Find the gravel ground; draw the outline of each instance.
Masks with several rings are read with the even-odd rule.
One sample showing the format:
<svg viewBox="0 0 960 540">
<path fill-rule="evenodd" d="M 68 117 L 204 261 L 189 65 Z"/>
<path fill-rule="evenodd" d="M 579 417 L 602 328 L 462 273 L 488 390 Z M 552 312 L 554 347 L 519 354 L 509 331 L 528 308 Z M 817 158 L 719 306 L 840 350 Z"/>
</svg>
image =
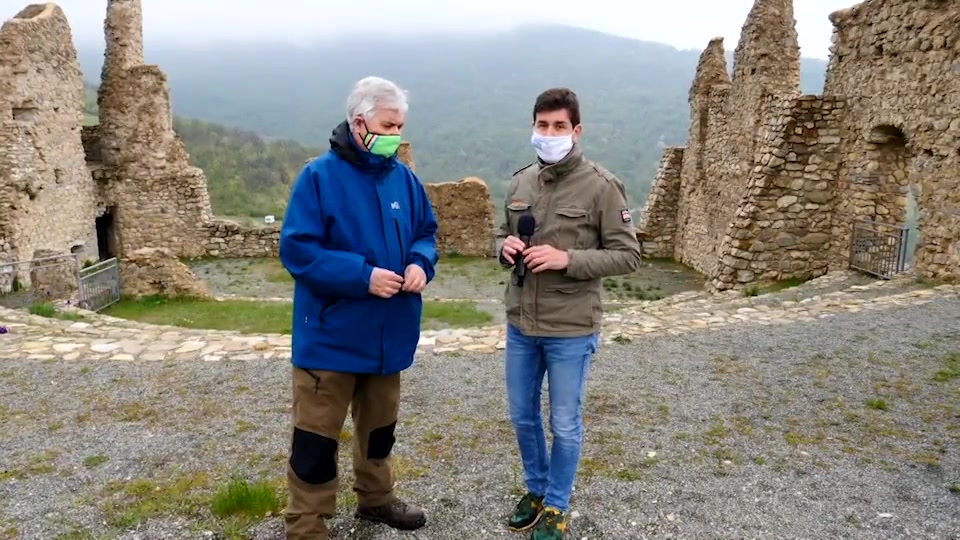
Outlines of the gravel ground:
<svg viewBox="0 0 960 540">
<path fill-rule="evenodd" d="M 730 328 L 679 337 L 662 336 L 604 348 L 595 359 L 586 402 L 586 440 L 569 538 L 610 539 L 673 538 L 753 538 L 960 539 L 960 376 L 960 300 L 951 300 L 886 312 L 866 312 L 785 327 Z M 281 487 L 289 424 L 289 367 L 285 362 L 227 362 L 213 363 L 0 363 L 0 538 L 283 538 L 279 518 L 266 518 L 243 534 L 238 521 L 218 521 L 209 511 L 209 494 L 233 475 L 269 479 Z M 349 457 L 343 451 L 341 514 L 334 522 L 335 538 L 372 539 L 402 538 L 445 539 L 525 537 L 504 532 L 502 523 L 522 485 L 517 455 L 506 413 L 499 356 L 457 355 L 422 358 L 406 375 L 397 448 L 399 492 L 427 508 L 429 527 L 410 535 L 352 520 Z"/>
</svg>

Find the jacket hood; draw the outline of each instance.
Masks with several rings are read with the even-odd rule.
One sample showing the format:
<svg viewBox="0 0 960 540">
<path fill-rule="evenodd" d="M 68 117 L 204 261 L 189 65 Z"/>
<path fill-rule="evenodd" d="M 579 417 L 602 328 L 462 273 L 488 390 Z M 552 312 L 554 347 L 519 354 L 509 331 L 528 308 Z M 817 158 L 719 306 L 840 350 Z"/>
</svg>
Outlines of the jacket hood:
<svg viewBox="0 0 960 540">
<path fill-rule="evenodd" d="M 354 137 L 347 121 L 343 121 L 334 128 L 329 139 L 330 150 L 342 159 L 361 171 L 372 173 L 383 173 L 393 168 L 396 164 L 395 156 L 387 158 L 374 154 L 358 145 Z"/>
</svg>

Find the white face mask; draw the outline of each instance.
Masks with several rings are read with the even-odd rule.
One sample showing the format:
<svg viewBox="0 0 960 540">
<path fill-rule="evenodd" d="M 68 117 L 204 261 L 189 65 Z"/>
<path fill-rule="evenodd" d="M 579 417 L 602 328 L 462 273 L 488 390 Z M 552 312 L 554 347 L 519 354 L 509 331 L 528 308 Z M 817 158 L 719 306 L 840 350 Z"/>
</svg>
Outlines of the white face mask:
<svg viewBox="0 0 960 540">
<path fill-rule="evenodd" d="M 531 138 L 531 143 L 541 160 L 549 164 L 555 163 L 561 160 L 569 153 L 573 146 L 573 134 L 553 137 L 543 136 L 534 132 Z"/>
</svg>

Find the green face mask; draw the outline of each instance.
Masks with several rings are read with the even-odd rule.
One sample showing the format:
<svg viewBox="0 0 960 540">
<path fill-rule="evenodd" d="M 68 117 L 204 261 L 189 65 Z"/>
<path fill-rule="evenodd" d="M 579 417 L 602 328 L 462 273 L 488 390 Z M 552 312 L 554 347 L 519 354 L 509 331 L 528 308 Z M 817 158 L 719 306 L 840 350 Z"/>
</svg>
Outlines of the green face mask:
<svg viewBox="0 0 960 540">
<path fill-rule="evenodd" d="M 364 138 L 364 144 L 369 151 L 374 154 L 385 157 L 391 157 L 395 155 L 401 143 L 402 139 L 401 135 L 389 135 L 375 134 L 368 131 L 367 135 Z"/>
</svg>

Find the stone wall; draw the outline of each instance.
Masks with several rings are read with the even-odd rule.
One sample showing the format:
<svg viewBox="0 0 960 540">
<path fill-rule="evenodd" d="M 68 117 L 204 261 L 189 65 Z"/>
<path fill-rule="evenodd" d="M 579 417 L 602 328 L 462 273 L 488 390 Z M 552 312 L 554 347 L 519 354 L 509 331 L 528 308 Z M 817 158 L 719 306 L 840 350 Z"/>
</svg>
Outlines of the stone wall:
<svg viewBox="0 0 960 540">
<path fill-rule="evenodd" d="M 68 22 L 62 10 L 54 4 L 30 5 L 0 27 L 0 209 L 0 252 L 7 260 L 24 260 L 36 257 L 38 253 L 77 253 L 81 256 L 96 255 L 94 221 L 95 189 L 87 173 L 80 131 L 83 115 L 84 95 L 83 82 Z"/>
<path fill-rule="evenodd" d="M 235 222 L 224 219 L 217 219 L 206 227 L 206 239 L 204 248 L 207 255 L 213 257 L 231 258 L 256 257 L 279 257 L 280 225 L 273 225 L 260 228 L 243 226 Z"/>
<path fill-rule="evenodd" d="M 750 177 L 743 201 L 739 204 L 736 217 L 730 225 L 721 247 L 721 255 L 711 287 L 718 290 L 732 289 L 757 280 L 807 279 L 824 275 L 828 271 L 834 191 L 839 163 L 839 127 L 843 103 L 835 99 L 804 96 L 796 99 L 782 100 L 768 97 L 765 106 L 768 123 L 763 129 L 758 152 L 759 162 Z"/>
<path fill-rule="evenodd" d="M 100 125 L 82 126 L 81 137 L 86 161 L 89 163 L 103 163 L 100 139 Z"/>
<path fill-rule="evenodd" d="M 640 235 L 650 256 L 672 256 L 708 275 L 713 289 L 737 288 L 758 279 L 810 278 L 831 269 L 848 269 L 853 220 L 868 220 L 889 226 L 893 234 L 907 223 L 911 197 L 917 197 L 918 229 L 907 246 L 917 245 L 916 268 L 924 276 L 960 278 L 960 122 L 955 111 L 960 110 L 960 1 L 920 0 L 908 3 L 891 0 L 870 0 L 830 15 L 836 29 L 824 96 L 799 96 L 799 53 L 790 0 L 756 0 L 746 21 L 734 57 L 733 78 L 728 80 L 721 39 L 713 39 L 703 51 L 690 91 L 690 131 L 681 157 L 671 148 L 664 155 Z M 672 192 L 677 158 L 681 161 L 678 193 L 675 204 Z"/>
<path fill-rule="evenodd" d="M 770 96 L 788 99 L 799 95 L 800 57 L 791 0 L 757 0 L 747 18 L 735 53 L 732 80 L 728 75 L 722 38 L 713 38 L 702 52 L 690 91 L 690 127 L 682 164 L 674 252 L 676 258 L 709 276 L 715 276 L 719 270 L 721 244 L 728 227 L 735 217 L 753 171 L 763 129 L 769 124 L 767 100 Z"/>
<path fill-rule="evenodd" d="M 665 149 L 655 177 L 645 206 L 638 221 L 638 239 L 642 242 L 644 256 L 662 258 L 673 258 L 675 247 L 674 241 L 677 231 L 677 209 L 679 202 L 681 175 L 684 152 L 683 148 L 672 147 Z"/>
<path fill-rule="evenodd" d="M 495 257 L 494 216 L 494 209 L 489 191 L 485 182 L 477 177 L 468 177 L 456 182 L 436 183 L 424 184 L 439 226 L 437 236 L 437 250 L 442 255 L 455 255 L 481 257 Z"/>
<path fill-rule="evenodd" d="M 104 187 L 105 197 L 114 209 L 121 253 L 132 252 L 145 247 L 166 247 L 178 256 L 195 257 L 206 255 L 206 246 L 213 219 L 206 178 L 202 170 L 191 165 L 183 144 L 173 128 L 169 90 L 165 74 L 156 65 L 143 65 L 142 12 L 139 0 L 109 0 L 104 28 L 106 41 L 105 58 L 98 98 L 100 114 L 99 145 L 101 161 L 113 171 Z M 91 139 L 87 148 L 94 147 Z"/>
<path fill-rule="evenodd" d="M 121 260 L 121 285 L 124 296 L 133 297 L 158 296 L 201 298 L 213 298 L 208 288 L 189 267 L 182 263 L 170 250 L 163 248 L 141 248 L 125 255 Z"/>
<path fill-rule="evenodd" d="M 824 92 L 845 98 L 847 106 L 841 125 L 841 159 L 833 233 L 832 266 L 842 268 L 847 262 L 853 219 L 865 219 L 902 225 L 908 195 L 918 194 L 919 217 L 916 268 L 924 276 L 960 278 L 960 116 L 960 3 L 954 0 L 922 0 L 899 2 L 892 0 L 869 0 L 849 9 L 834 12 L 830 18 L 834 25 L 834 43 Z"/>
<path fill-rule="evenodd" d="M 437 251 L 442 255 L 454 255 L 484 257 L 495 257 L 494 220 L 494 210 L 489 190 L 485 182 L 481 178 L 469 177 L 456 182 L 436 183 L 423 183 L 438 223 L 437 242 Z M 412 144 L 404 140 L 398 151 L 398 159 L 415 172 L 415 165 Z"/>
</svg>

